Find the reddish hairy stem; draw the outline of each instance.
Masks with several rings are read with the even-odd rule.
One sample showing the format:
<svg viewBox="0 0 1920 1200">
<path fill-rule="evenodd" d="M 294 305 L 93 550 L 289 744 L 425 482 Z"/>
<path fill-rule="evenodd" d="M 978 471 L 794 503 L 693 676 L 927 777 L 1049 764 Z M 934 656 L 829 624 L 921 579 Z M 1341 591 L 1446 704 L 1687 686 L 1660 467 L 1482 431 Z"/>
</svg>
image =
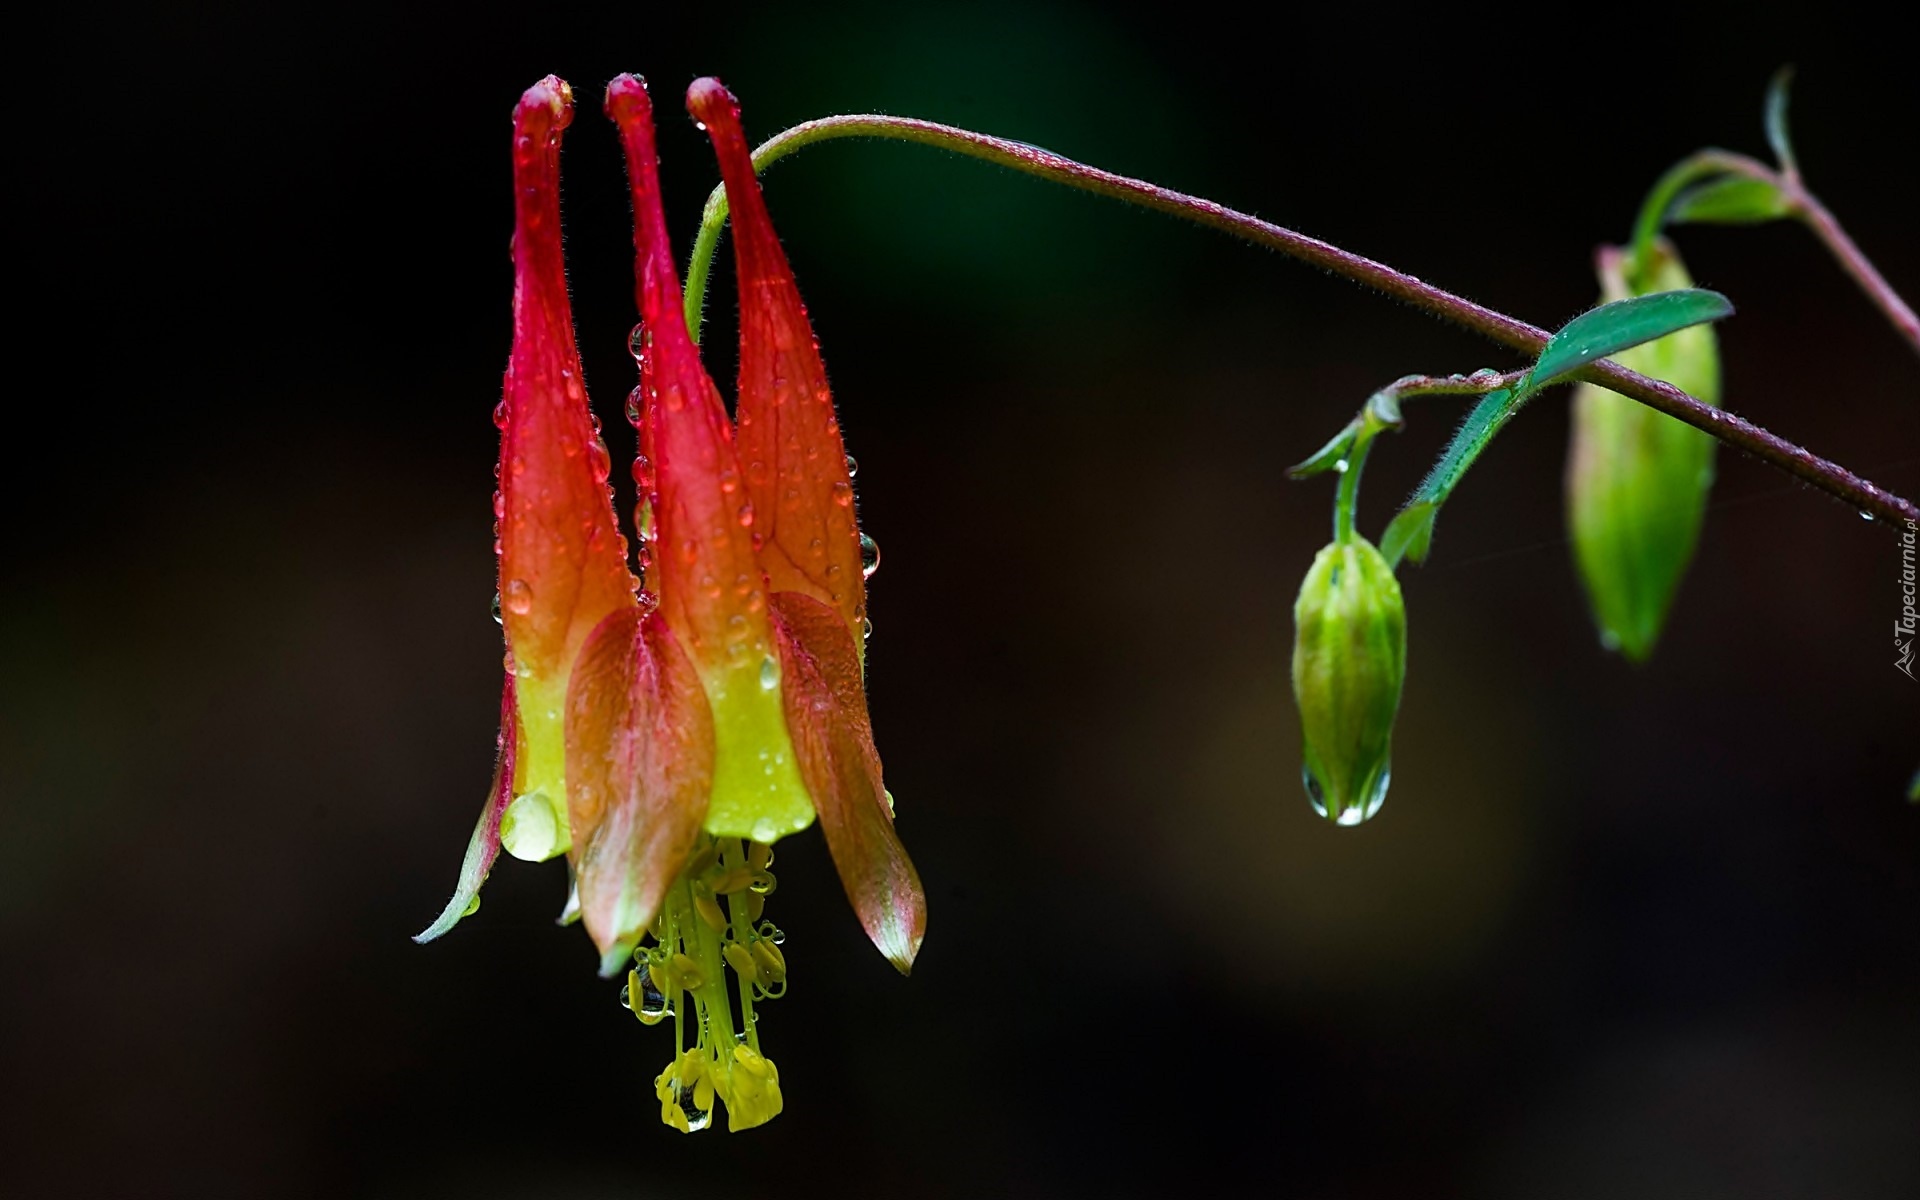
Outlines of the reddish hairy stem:
<svg viewBox="0 0 1920 1200">
<path fill-rule="evenodd" d="M 1550 337 L 1547 331 L 1447 291 L 1371 259 L 1217 203 L 1083 164 L 1039 147 L 924 120 L 882 115 L 859 114 L 829 117 L 797 125 L 762 144 L 753 155 L 757 171 L 807 144 L 836 138 L 870 137 L 936 146 L 1084 190 L 1160 211 L 1265 246 L 1382 292 L 1526 354 L 1537 355 Z M 1848 503 L 1859 511 L 1889 522 L 1920 521 L 1920 506 L 1730 412 L 1709 406 L 1680 390 L 1603 360 L 1573 377 L 1594 382 L 1681 420 Z M 713 248 L 726 213 L 724 192 L 717 188 L 709 199 L 688 276 L 688 305 L 696 317 Z"/>
</svg>

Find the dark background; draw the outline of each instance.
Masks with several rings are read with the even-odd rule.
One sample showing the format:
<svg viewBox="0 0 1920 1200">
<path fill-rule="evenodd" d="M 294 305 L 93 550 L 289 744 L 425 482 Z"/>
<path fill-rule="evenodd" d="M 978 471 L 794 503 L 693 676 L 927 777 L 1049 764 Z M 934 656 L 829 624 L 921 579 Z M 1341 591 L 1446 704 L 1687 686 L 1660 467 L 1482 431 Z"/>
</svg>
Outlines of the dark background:
<svg viewBox="0 0 1920 1200">
<path fill-rule="evenodd" d="M 553 70 L 584 100 L 565 155 L 570 258 L 589 384 L 622 458 L 632 260 L 617 145 L 596 104 L 613 72 L 644 72 L 659 96 L 669 217 L 684 253 L 715 167 L 675 99 L 698 72 L 727 79 L 756 138 L 829 111 L 883 110 L 963 123 L 1239 205 L 1551 326 L 1592 302 L 1591 249 L 1622 236 L 1655 174 L 1702 144 L 1762 153 L 1760 97 L 1775 65 L 1799 63 L 1794 125 L 1807 175 L 1898 287 L 1920 294 L 1912 155 L 1920 101 L 1894 31 L 1829 4 L 1775 19 L 1728 7 L 1402 15 L 1359 4 L 1281 22 L 1196 4 L 1148 15 L 1060 4 L 891 8 L 596 5 L 598 15 L 180 3 L 136 13 L 74 8 L 17 37 L 11 128 L 13 329 L 0 715 L 1 1190 L 12 1196 L 1152 1196 L 1231 1183 L 1293 1197 L 1897 1197 L 1920 1186 L 1920 811 L 1901 797 L 1920 756 L 1920 689 L 1890 669 L 1899 557 L 1884 529 L 1729 452 L 1698 559 L 1655 662 L 1634 671 L 1597 648 L 1569 563 L 1559 508 L 1566 405 L 1554 392 L 1504 435 L 1448 509 L 1430 566 L 1405 573 L 1411 659 L 1388 806 L 1358 832 L 1317 824 L 1302 793 L 1287 669 L 1293 590 L 1326 532 L 1331 485 L 1282 478 L 1378 385 L 1402 373 L 1517 365 L 1476 338 L 1262 250 L 917 146 L 835 143 L 774 169 L 767 190 L 833 372 L 869 529 L 884 547 L 870 665 L 876 729 L 933 914 L 919 970 L 904 982 L 865 944 L 814 832 L 779 847 L 793 991 L 762 1023 L 789 1110 L 763 1131 L 684 1138 L 660 1127 L 650 1085 L 670 1040 L 622 1011 L 579 929 L 555 929 L 563 867 L 502 861 L 481 912 L 434 946 L 409 943 L 448 893 L 489 772 L 499 674 L 487 503 L 510 309 L 508 115 L 521 88 Z M 1741 308 L 1722 329 L 1729 406 L 1910 496 L 1920 490 L 1920 365 L 1803 230 L 1683 230 L 1693 272 Z M 1445 440 L 1453 402 L 1431 401 L 1374 458 L 1361 526 L 1375 533 Z M 715 375 L 731 375 L 727 248 L 712 303 Z"/>
</svg>

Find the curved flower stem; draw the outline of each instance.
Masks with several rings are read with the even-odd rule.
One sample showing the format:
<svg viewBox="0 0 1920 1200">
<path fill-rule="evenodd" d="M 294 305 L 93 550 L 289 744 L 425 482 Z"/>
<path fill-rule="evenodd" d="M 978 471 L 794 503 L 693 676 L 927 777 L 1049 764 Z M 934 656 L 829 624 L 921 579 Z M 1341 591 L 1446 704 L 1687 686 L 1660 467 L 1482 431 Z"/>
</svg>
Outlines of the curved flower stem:
<svg viewBox="0 0 1920 1200">
<path fill-rule="evenodd" d="M 1810 193 L 1799 189 L 1794 195 L 1802 220 L 1826 246 L 1840 264 L 1916 351 L 1920 353 L 1920 317 L 1888 283 L 1842 228 L 1836 218 Z"/>
<path fill-rule="evenodd" d="M 1414 375 L 1404 376 L 1381 390 L 1392 395 L 1396 399 L 1429 395 L 1482 395 L 1490 391 L 1517 386 L 1529 372 L 1525 368 L 1502 374 L 1489 370 L 1466 375 L 1457 374 L 1442 376 Z"/>
<path fill-rule="evenodd" d="M 1787 203 L 1789 212 L 1811 229 L 1847 273 L 1916 352 L 1920 352 L 1920 319 L 1841 227 L 1836 217 L 1806 188 L 1796 172 L 1780 172 L 1748 156 L 1712 148 L 1690 156 L 1669 169 L 1651 189 L 1637 218 L 1633 236 L 1633 261 L 1644 261 L 1670 207 L 1687 186 L 1717 175 L 1736 175 L 1765 182 L 1778 190 Z"/>
<path fill-rule="evenodd" d="M 805 146 L 839 138 L 863 137 L 912 142 L 941 148 L 1175 216 L 1265 246 L 1387 294 L 1533 357 L 1548 342 L 1548 332 L 1357 254 L 1205 199 L 1086 165 L 1032 145 L 923 120 L 882 115 L 858 114 L 823 118 L 790 128 L 762 144 L 752 155 L 757 171 Z M 1731 413 L 1707 405 L 1680 390 L 1604 360 L 1585 368 L 1573 378 L 1594 382 L 1672 416 L 1836 496 L 1863 513 L 1889 521 L 1920 520 L 1920 506 Z M 710 265 L 727 212 L 724 191 L 717 187 L 708 200 L 687 274 L 686 302 L 689 328 L 697 329 Z"/>
</svg>

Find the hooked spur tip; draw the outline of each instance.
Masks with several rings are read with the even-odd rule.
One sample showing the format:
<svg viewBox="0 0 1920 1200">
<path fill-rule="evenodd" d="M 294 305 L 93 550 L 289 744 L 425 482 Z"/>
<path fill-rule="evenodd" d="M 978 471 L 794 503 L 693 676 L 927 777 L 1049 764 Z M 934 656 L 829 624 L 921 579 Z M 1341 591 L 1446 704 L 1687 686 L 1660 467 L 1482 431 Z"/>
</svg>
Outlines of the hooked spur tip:
<svg viewBox="0 0 1920 1200">
<path fill-rule="evenodd" d="M 650 98 L 644 77 L 624 72 L 611 79 L 607 87 L 604 100 L 604 110 L 609 117 L 618 121 L 621 111 L 637 108 L 640 112 L 651 112 Z"/>
<path fill-rule="evenodd" d="M 544 115 L 555 129 L 564 129 L 571 123 L 574 105 L 572 90 L 566 81 L 555 75 L 549 75 L 523 92 L 516 110 L 516 121 L 525 124 L 531 119 Z"/>
<path fill-rule="evenodd" d="M 710 125 L 717 122 L 738 121 L 738 100 L 717 77 L 700 77 L 689 85 L 686 97 L 687 111 L 699 122 Z"/>
</svg>

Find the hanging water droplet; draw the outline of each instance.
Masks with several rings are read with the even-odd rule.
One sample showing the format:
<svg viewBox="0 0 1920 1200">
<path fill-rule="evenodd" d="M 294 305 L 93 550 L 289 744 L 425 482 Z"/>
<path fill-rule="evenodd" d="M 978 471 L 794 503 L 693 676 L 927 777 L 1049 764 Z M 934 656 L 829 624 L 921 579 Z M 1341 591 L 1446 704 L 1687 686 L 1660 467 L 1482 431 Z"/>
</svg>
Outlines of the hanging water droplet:
<svg viewBox="0 0 1920 1200">
<path fill-rule="evenodd" d="M 874 629 L 874 625 L 870 618 L 866 617 L 862 617 L 862 634 L 863 640 L 867 640 L 871 639 Z"/>
<path fill-rule="evenodd" d="M 1874 515 L 1872 512 L 1865 510 L 1860 510 L 1859 514 L 1862 519 L 1870 522 L 1875 519 Z"/>
<path fill-rule="evenodd" d="M 696 1100 L 696 1088 L 676 1084 L 676 1098 L 686 1119 L 688 1132 L 697 1132 L 708 1128 L 712 1119 L 712 1109 L 700 1110 Z"/>
<path fill-rule="evenodd" d="M 643 361 L 650 346 L 650 338 L 644 323 L 636 323 L 631 329 L 629 339 L 629 347 L 631 355 L 638 361 Z"/>
<path fill-rule="evenodd" d="M 851 479 L 857 476 L 858 469 L 858 464 L 853 455 L 849 454 L 846 457 L 847 476 Z"/>
<path fill-rule="evenodd" d="M 491 608 L 491 615 L 497 625 L 503 625 L 502 601 L 500 592 L 496 591 L 493 596 Z"/>
<path fill-rule="evenodd" d="M 644 1024 L 653 1025 L 672 1014 L 672 1005 L 668 997 L 655 986 L 648 970 L 643 966 L 629 973 L 629 981 L 618 990 L 620 1003 L 634 1013 Z"/>
<path fill-rule="evenodd" d="M 881 558 L 880 549 L 875 539 L 863 532 L 859 537 L 859 544 L 863 578 L 871 578 L 878 568 Z"/>
<path fill-rule="evenodd" d="M 1356 826 L 1374 817 L 1382 806 L 1390 784 L 1391 766 L 1383 766 L 1366 794 L 1356 797 L 1353 803 L 1347 805 L 1330 818 L 1338 825 L 1346 827 Z M 1309 767 L 1302 766 L 1302 780 L 1315 812 L 1322 817 L 1330 817 L 1323 787 Z"/>
<path fill-rule="evenodd" d="M 1345 474 L 1350 468 L 1349 460 L 1343 458 L 1336 461 L 1333 467 L 1334 471 L 1339 474 Z"/>
<path fill-rule="evenodd" d="M 505 429 L 509 421 L 510 411 L 507 403 L 504 399 L 497 403 L 493 411 L 493 422 L 497 428 Z"/>
<path fill-rule="evenodd" d="M 786 939 L 786 935 L 782 930 L 775 928 L 768 938 L 774 945 L 783 945 Z"/>
<path fill-rule="evenodd" d="M 532 609 L 533 593 L 531 586 L 523 579 L 513 579 L 506 584 L 503 593 L 503 604 L 506 611 L 518 615 L 525 615 Z"/>
</svg>

